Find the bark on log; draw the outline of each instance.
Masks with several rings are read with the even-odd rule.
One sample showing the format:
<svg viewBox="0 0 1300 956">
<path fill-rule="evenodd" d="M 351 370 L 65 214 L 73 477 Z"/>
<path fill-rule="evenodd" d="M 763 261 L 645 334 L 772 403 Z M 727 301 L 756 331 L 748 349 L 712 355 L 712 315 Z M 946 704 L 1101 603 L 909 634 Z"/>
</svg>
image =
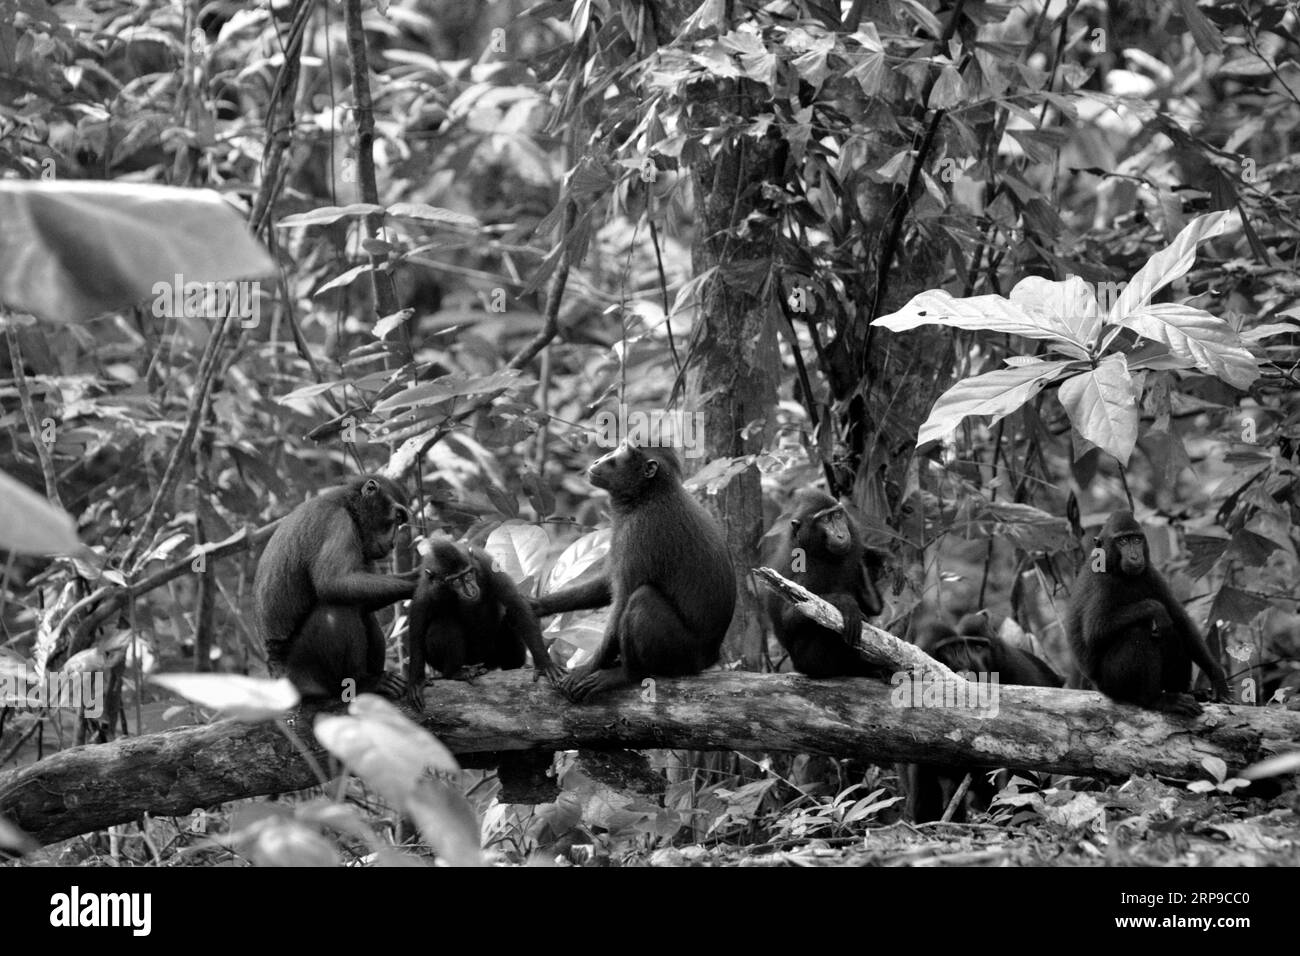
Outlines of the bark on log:
<svg viewBox="0 0 1300 956">
<path fill-rule="evenodd" d="M 589 705 L 567 705 L 554 690 L 522 670 L 485 675 L 472 685 L 451 681 L 434 681 L 426 691 L 423 724 L 458 754 L 521 750 L 681 748 L 805 752 L 887 763 L 898 761 L 1017 767 L 1078 775 L 1117 776 L 1146 772 L 1186 779 L 1207 777 L 1201 762 L 1218 756 L 1233 772 L 1271 753 L 1300 745 L 1300 714 L 1271 708 L 1212 706 L 1192 721 L 1112 703 L 1094 692 L 1014 687 L 1000 687 L 997 713 L 983 716 L 959 707 L 902 707 L 902 687 L 867 679 L 814 680 L 797 675 L 718 672 L 614 692 Z M 317 782 L 298 752 L 274 726 L 223 722 L 70 749 L 0 777 L 0 813 L 44 844 L 149 815 L 178 815 L 237 799 L 302 789 Z M 298 717 L 294 730 L 310 742 L 310 714 Z"/>
</svg>

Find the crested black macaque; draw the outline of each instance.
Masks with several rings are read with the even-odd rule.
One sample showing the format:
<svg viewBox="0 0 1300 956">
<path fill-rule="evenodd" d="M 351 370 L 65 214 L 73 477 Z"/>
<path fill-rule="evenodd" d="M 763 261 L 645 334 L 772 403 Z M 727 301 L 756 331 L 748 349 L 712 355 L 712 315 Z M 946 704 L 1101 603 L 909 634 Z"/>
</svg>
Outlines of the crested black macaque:
<svg viewBox="0 0 1300 956">
<path fill-rule="evenodd" d="M 955 672 L 996 675 L 999 685 L 1062 687 L 1065 681 L 1047 663 L 1034 654 L 1013 646 L 996 634 L 987 610 L 964 615 L 955 630 L 939 621 L 922 630 L 917 646 Z M 966 800 L 954 810 L 953 821 L 960 822 L 966 819 L 968 805 L 978 811 L 986 810 L 1000 786 L 990 783 L 988 770 L 925 764 L 908 764 L 901 767 L 906 791 L 905 810 L 908 819 L 917 822 L 939 820 L 968 772 L 973 776 Z"/>
<path fill-rule="evenodd" d="M 882 676 L 882 670 L 865 662 L 852 646 L 860 632 L 863 619 L 881 613 L 883 604 L 873 578 L 881 555 L 864 547 L 858 525 L 841 503 L 827 493 L 806 487 L 795 494 L 788 528 L 781 531 L 774 569 L 835 606 L 843 618 L 845 631 L 840 635 L 814 622 L 772 591 L 764 599 L 777 638 L 788 654 L 796 671 L 812 677 L 853 676 Z"/>
<path fill-rule="evenodd" d="M 709 513 L 682 488 L 680 463 L 672 448 L 640 447 L 627 441 L 589 466 L 589 482 L 609 492 L 612 509 L 612 541 L 604 571 L 597 577 L 541 597 L 534 604 L 539 616 L 612 604 L 608 627 L 591 662 L 573 671 L 561 682 L 560 689 L 571 701 L 582 702 L 601 692 L 653 676 L 692 676 L 715 663 L 734 611 L 736 592 L 734 568 L 721 531 Z"/>
<path fill-rule="evenodd" d="M 1188 693 L 1192 678 L 1191 664 L 1194 660 L 1210 679 L 1216 700 L 1230 700 L 1225 674 L 1208 650 L 1198 630 L 1161 575 L 1151 565 L 1146 536 L 1130 511 L 1122 510 L 1111 514 L 1096 541 L 1096 546 L 1074 584 L 1066 625 L 1069 644 L 1080 673 L 1111 699 L 1179 715 L 1194 716 L 1201 712 L 1200 704 Z"/>
<path fill-rule="evenodd" d="M 374 692 L 398 699 L 405 689 L 401 676 L 384 671 L 385 645 L 383 632 L 374 616 L 375 610 L 413 596 L 415 581 L 372 571 L 369 563 L 386 557 L 392 551 L 397 527 L 408 519 L 403 490 L 393 481 L 380 475 L 364 475 L 325 491 L 297 506 L 277 527 L 259 560 L 254 583 L 255 614 L 273 676 L 286 675 L 306 699 L 343 699 L 348 692 Z"/>
<path fill-rule="evenodd" d="M 554 684 L 562 678 L 564 670 L 549 657 L 537 619 L 509 576 L 494 567 L 492 558 L 482 551 L 442 537 L 431 540 L 429 551 L 421 566 L 409 617 L 408 693 L 417 697 L 429 665 L 450 679 L 468 679 L 487 669 L 516 669 L 524 665 L 526 649 L 532 655 L 536 678 L 544 676 Z"/>
</svg>

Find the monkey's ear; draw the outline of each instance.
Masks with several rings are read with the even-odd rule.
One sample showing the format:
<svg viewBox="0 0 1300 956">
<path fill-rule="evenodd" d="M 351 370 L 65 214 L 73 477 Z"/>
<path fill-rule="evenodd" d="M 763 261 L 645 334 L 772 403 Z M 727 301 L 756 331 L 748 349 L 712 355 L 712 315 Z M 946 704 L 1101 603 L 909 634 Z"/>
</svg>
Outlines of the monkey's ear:
<svg viewBox="0 0 1300 956">
<path fill-rule="evenodd" d="M 648 479 L 654 477 L 657 473 L 659 466 L 659 462 L 654 459 L 648 459 L 643 467 L 643 476 Z"/>
<path fill-rule="evenodd" d="M 379 489 L 378 482 L 373 478 L 368 478 L 362 488 L 362 494 L 366 496 L 370 496 L 376 493 Z"/>
<path fill-rule="evenodd" d="M 790 524 L 792 532 L 796 532 L 799 530 L 801 523 L 799 519 L 791 519 Z"/>
</svg>

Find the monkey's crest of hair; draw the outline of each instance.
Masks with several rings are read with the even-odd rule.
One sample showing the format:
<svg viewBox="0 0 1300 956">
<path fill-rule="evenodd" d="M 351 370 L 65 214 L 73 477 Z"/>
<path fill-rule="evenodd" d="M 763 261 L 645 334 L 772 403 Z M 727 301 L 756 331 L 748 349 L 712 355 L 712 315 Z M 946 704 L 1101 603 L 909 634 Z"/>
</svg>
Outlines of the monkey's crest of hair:
<svg viewBox="0 0 1300 956">
<path fill-rule="evenodd" d="M 593 462 L 588 471 L 588 477 L 593 485 L 609 492 L 615 510 L 628 510 L 659 496 L 681 493 L 682 467 L 674 448 L 665 446 L 641 447 L 625 442 L 615 450 Z"/>
</svg>

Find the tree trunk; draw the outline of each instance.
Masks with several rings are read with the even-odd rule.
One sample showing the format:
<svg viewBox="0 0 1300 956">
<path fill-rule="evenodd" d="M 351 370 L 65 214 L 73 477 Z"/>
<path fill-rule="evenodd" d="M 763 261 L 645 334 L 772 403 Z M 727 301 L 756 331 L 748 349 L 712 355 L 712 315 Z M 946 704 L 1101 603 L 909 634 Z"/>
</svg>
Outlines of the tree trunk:
<svg viewBox="0 0 1300 956">
<path fill-rule="evenodd" d="M 716 267 L 719 271 L 703 292 L 689 352 L 692 362 L 687 377 L 686 411 L 702 413 L 707 460 L 760 453 L 772 438 L 781 364 L 768 302 L 758 296 L 764 266 L 772 268 L 771 238 L 762 234 L 741 240 L 736 233 L 754 208 L 753 199 L 762 193 L 757 187 L 770 167 L 771 140 L 757 142 L 739 136 L 721 148 L 716 157 L 696 163 L 692 169 L 698 219 L 692 266 L 696 276 Z M 736 558 L 738 595 L 736 610 L 724 647 L 724 659 L 741 661 L 746 669 L 758 669 L 763 659 L 765 618 L 748 575 L 740 570 L 759 564 L 759 542 L 765 530 L 759 472 L 753 465 L 727 483 L 716 496 L 730 554 Z M 714 96 L 736 93 L 732 84 L 720 84 Z"/>
</svg>

